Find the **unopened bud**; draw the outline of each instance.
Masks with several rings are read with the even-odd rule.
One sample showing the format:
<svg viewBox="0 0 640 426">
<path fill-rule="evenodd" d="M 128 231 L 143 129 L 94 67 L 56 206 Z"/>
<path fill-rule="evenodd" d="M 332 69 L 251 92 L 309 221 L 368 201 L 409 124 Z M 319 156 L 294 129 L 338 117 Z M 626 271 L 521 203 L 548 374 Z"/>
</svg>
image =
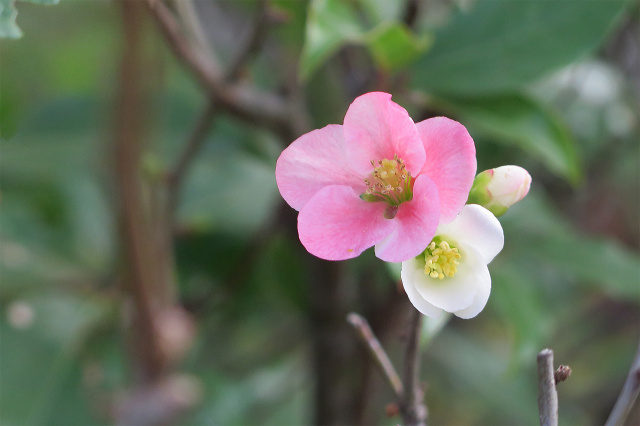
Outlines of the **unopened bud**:
<svg viewBox="0 0 640 426">
<path fill-rule="evenodd" d="M 509 165 L 487 170 L 477 175 L 472 186 L 467 204 L 478 204 L 488 209 L 496 216 L 500 216 L 506 212 L 510 207 L 525 197 L 529 191 L 531 183 L 531 176 L 526 170 L 518 166 Z"/>
</svg>

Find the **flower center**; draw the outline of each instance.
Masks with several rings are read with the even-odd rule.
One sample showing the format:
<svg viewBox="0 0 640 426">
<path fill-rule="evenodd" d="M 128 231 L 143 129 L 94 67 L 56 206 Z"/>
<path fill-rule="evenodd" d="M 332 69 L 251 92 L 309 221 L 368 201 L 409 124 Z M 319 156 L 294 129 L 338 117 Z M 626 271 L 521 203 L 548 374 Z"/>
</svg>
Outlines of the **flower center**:
<svg viewBox="0 0 640 426">
<path fill-rule="evenodd" d="M 364 179 L 367 188 L 365 192 L 361 197 L 366 201 L 376 202 L 383 201 L 387 203 L 391 206 L 398 206 L 403 202 L 412 200 L 412 194 L 413 180 L 409 171 L 407 171 L 404 162 L 396 154 L 393 160 L 385 159 L 377 161 L 371 160 L 371 163 L 374 168 L 370 178 Z"/>
<path fill-rule="evenodd" d="M 424 253 L 425 259 L 425 274 L 426 274 L 433 278 L 442 279 L 446 276 L 449 277 L 453 277 L 457 271 L 457 266 L 461 257 L 458 248 L 450 246 L 448 242 L 443 240 L 439 237 L 435 237 L 433 241 L 427 247 Z"/>
</svg>

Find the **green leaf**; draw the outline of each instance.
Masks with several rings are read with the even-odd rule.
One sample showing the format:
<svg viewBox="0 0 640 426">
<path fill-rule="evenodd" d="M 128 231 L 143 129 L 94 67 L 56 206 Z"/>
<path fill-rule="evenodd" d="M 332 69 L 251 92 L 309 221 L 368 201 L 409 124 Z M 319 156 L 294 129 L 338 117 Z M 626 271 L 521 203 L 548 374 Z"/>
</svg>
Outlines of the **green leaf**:
<svg viewBox="0 0 640 426">
<path fill-rule="evenodd" d="M 541 160 L 553 172 L 568 179 L 571 183 L 575 183 L 581 178 L 581 167 L 575 143 L 561 119 L 545 107 L 523 94 L 511 93 L 507 94 L 485 97 L 433 99 L 435 105 L 459 117 L 462 122 L 469 127 L 472 135 L 476 133 L 503 143 L 514 144 Z"/>
<path fill-rule="evenodd" d="M 3 391 L 0 395 L 3 424 L 95 424 L 96 419 L 92 417 L 86 390 L 78 374 L 81 351 L 86 348 L 87 338 L 110 316 L 111 305 L 103 300 L 66 294 L 58 293 L 39 294 L 10 302 L 6 307 L 6 314 L 0 318 L 0 333 L 2 337 L 0 348 L 0 369 L 3 373 L 2 383 Z M 75 410 L 61 414 L 60 404 L 75 403 Z M 75 376 L 75 380 L 70 385 L 69 380 Z"/>
<path fill-rule="evenodd" d="M 615 24 L 627 2 L 621 1 L 527 1 L 487 0 L 477 2 L 470 12 L 457 14 L 447 26 L 437 33 L 433 49 L 415 64 L 415 87 L 433 92 L 463 95 L 495 93 L 516 88 L 540 78 L 544 74 L 568 64 L 590 53 L 599 45 Z"/>
<path fill-rule="evenodd" d="M 368 34 L 366 43 L 373 57 L 378 65 L 382 68 L 388 71 L 396 70 L 406 66 L 413 61 L 429 47 L 432 41 L 429 36 L 417 37 L 402 23 L 385 22 L 378 26 Z"/>
<path fill-rule="evenodd" d="M 300 77 L 304 80 L 308 79 L 315 70 L 332 54 L 347 42 L 358 40 L 365 31 L 359 23 L 355 12 L 349 3 L 339 0 L 313 0 L 310 5 L 308 16 L 305 41 L 300 61 Z"/>
<path fill-rule="evenodd" d="M 501 219 L 506 235 L 511 235 L 513 240 L 520 240 L 521 244 L 513 244 L 508 254 L 514 256 L 529 264 L 551 266 L 557 275 L 563 274 L 572 278 L 585 287 L 602 291 L 610 296 L 637 303 L 640 298 L 640 288 L 638 284 L 640 277 L 640 256 L 612 240 L 606 238 L 581 234 L 565 219 L 560 217 L 535 194 L 530 193 L 522 203 L 526 206 L 521 216 L 506 215 Z"/>
</svg>

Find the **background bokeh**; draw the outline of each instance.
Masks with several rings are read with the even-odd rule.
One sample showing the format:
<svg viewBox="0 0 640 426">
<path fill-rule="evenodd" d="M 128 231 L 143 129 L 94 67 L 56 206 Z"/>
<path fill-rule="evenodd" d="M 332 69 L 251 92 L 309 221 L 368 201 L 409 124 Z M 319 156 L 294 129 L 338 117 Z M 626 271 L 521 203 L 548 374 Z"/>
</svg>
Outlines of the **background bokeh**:
<svg viewBox="0 0 640 426">
<path fill-rule="evenodd" d="M 24 37 L 0 40 L 0 423 L 8 425 L 82 425 L 132 421 L 185 424 L 397 424 L 399 418 L 386 416 L 385 407 L 394 398 L 344 318 L 351 310 L 366 316 L 399 369 L 409 305 L 397 282 L 397 274 L 369 251 L 356 260 L 334 263 L 313 259 L 296 239 L 295 214 L 280 198 L 273 175 L 278 154 L 298 135 L 221 108 L 213 117 L 203 146 L 185 171 L 174 221 L 170 223 L 175 267 L 172 304 L 158 321 L 165 329 L 172 361 L 161 374 L 162 386 L 144 387 L 137 353 L 147 343 L 135 334 L 136 307 L 127 283 L 127 228 L 122 223 L 115 141 L 123 114 L 142 122 L 141 155 L 136 168 L 148 221 L 153 221 L 154 199 L 207 103 L 207 93 L 170 49 L 143 2 L 134 24 L 142 40 L 135 55 L 144 83 L 140 110 L 122 112 L 124 37 L 122 1 L 63 0 L 53 7 L 17 1 L 17 20 Z M 637 2 L 610 1 L 314 0 L 177 0 L 166 5 L 188 25 L 180 1 L 193 7 L 208 47 L 203 49 L 225 67 L 246 42 L 264 12 L 269 21 L 235 79 L 240 84 L 296 101 L 310 129 L 341 122 L 353 98 L 371 90 L 389 91 L 416 121 L 435 115 L 448 115 L 467 126 L 477 145 L 479 170 L 513 163 L 529 170 L 534 180 L 529 196 L 500 219 L 506 235 L 505 249 L 490 266 L 494 286 L 487 307 L 476 319 L 424 324 L 422 369 L 430 424 L 537 424 L 535 354 L 546 346 L 554 349 L 556 362 L 570 365 L 574 374 L 559 386 L 560 424 L 603 424 L 622 386 L 640 340 L 640 9 Z M 15 24 L 0 12 L 0 28 Z M 627 423 L 640 423 L 637 409 Z"/>
</svg>

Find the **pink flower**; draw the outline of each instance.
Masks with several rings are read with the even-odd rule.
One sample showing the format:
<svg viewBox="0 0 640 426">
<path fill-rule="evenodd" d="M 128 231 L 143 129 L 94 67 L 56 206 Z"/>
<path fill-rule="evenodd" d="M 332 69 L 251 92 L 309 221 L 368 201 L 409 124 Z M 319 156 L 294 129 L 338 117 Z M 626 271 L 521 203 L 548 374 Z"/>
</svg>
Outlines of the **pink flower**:
<svg viewBox="0 0 640 426">
<path fill-rule="evenodd" d="M 445 117 L 430 118 L 415 125 L 404 108 L 391 101 L 391 94 L 372 92 L 356 98 L 346 113 L 343 125 L 329 125 L 301 136 L 283 151 L 276 164 L 276 179 L 281 194 L 289 205 L 299 211 L 298 229 L 301 242 L 312 255 L 329 260 L 342 260 L 356 257 L 374 244 L 376 256 L 385 261 L 400 262 L 419 255 L 434 237 L 438 224 L 451 222 L 465 205 L 476 171 L 475 145 L 464 126 Z"/>
</svg>

